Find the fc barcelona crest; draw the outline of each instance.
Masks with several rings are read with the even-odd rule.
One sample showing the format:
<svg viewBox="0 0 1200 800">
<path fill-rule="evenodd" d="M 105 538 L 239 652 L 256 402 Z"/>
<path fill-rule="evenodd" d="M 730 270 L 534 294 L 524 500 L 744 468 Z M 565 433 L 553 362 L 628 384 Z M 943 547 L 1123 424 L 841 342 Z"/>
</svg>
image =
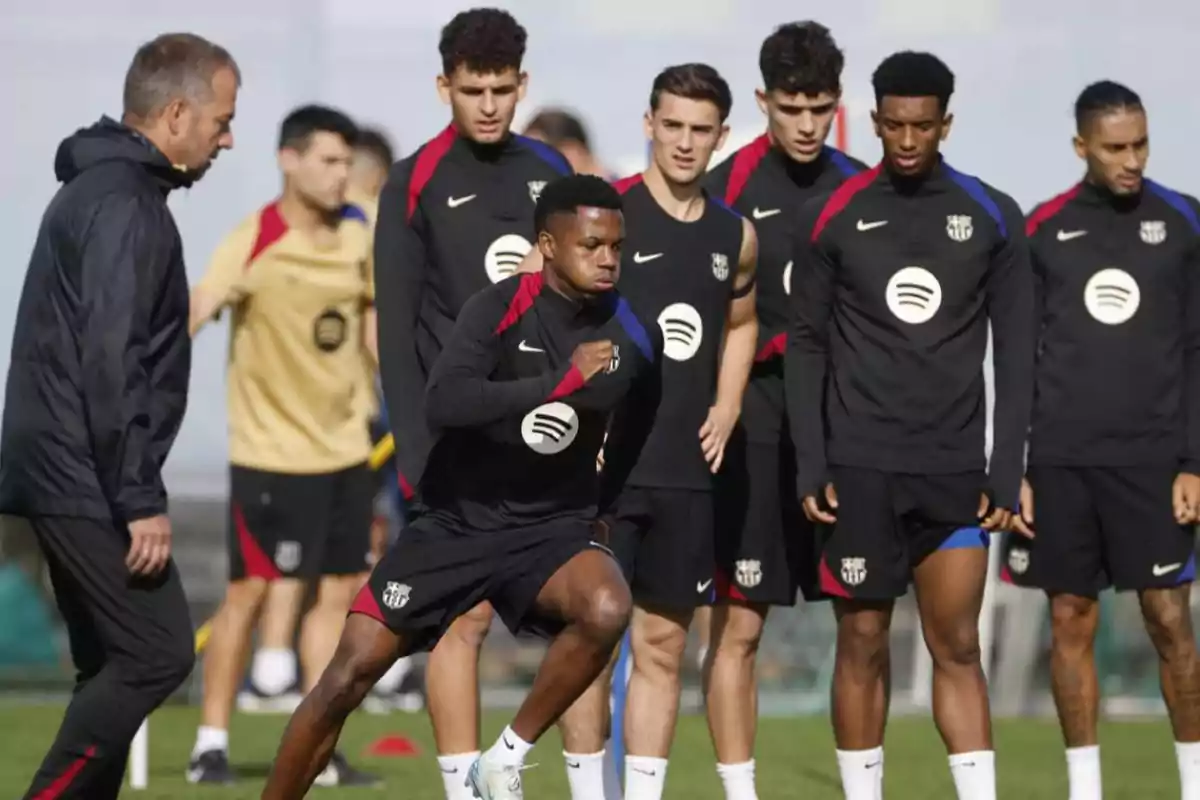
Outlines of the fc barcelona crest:
<svg viewBox="0 0 1200 800">
<path fill-rule="evenodd" d="M 712 271 L 715 278 L 719 281 L 724 281 L 728 279 L 730 271 L 728 258 L 725 254 L 719 253 L 712 253 Z"/>
<path fill-rule="evenodd" d="M 1166 239 L 1167 235 L 1165 222 L 1161 221 L 1142 221 L 1140 228 L 1140 238 L 1145 244 L 1156 245 L 1160 244 Z"/>
<path fill-rule="evenodd" d="M 972 217 L 965 215 L 949 215 L 947 218 L 947 225 L 946 229 L 949 237 L 956 242 L 964 242 L 969 240 L 973 233 L 973 228 Z"/>
</svg>

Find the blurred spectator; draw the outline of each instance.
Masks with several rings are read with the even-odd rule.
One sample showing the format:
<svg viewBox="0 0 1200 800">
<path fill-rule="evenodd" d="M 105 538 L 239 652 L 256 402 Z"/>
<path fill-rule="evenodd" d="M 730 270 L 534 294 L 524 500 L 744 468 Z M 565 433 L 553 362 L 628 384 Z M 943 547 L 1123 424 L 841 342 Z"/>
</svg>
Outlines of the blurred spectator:
<svg viewBox="0 0 1200 800">
<path fill-rule="evenodd" d="M 360 196 L 375 204 L 395 158 L 394 149 L 387 135 L 378 129 L 370 128 L 362 128 L 356 143 L 350 175 L 350 192 L 352 196 Z"/>
<path fill-rule="evenodd" d="M 523 134 L 551 145 L 560 151 L 566 158 L 576 174 L 588 174 L 606 178 L 611 177 L 608 171 L 596 158 L 591 149 L 590 137 L 583 123 L 575 114 L 560 108 L 545 108 L 538 111 L 526 126 Z"/>
</svg>

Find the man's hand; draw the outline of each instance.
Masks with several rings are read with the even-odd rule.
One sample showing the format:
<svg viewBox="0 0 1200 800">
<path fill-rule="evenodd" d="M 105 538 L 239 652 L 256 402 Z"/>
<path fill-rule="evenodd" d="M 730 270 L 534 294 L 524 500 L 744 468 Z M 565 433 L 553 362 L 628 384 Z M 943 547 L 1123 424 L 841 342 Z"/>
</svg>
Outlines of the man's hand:
<svg viewBox="0 0 1200 800">
<path fill-rule="evenodd" d="M 1174 516 L 1177 522 L 1182 525 L 1195 523 L 1200 520 L 1200 476 L 1189 473 L 1180 473 L 1176 478 L 1173 485 L 1172 495 Z"/>
<path fill-rule="evenodd" d="M 586 382 L 594 377 L 610 368 L 614 353 L 614 344 L 608 340 L 603 341 L 585 342 L 578 345 L 572 354 L 571 362 L 582 374 Z"/>
<path fill-rule="evenodd" d="M 715 405 L 710 407 L 707 417 L 699 432 L 702 450 L 706 461 L 710 466 L 711 473 L 716 474 L 719 470 L 723 461 L 725 448 L 740 414 L 740 409 Z"/>
<path fill-rule="evenodd" d="M 126 561 L 127 566 L 134 575 L 151 576 L 160 572 L 166 565 L 170 557 L 172 532 L 169 519 L 165 514 L 129 522 L 128 527 L 131 541 Z"/>
<path fill-rule="evenodd" d="M 1034 523 L 1034 497 L 1032 488 L 1027 479 L 1023 479 L 1020 490 L 1019 501 L 1019 514 L 1012 514 L 1011 529 L 1015 532 L 1029 539 L 1035 538 Z"/>
<path fill-rule="evenodd" d="M 832 483 L 827 483 L 824 489 L 824 495 L 825 503 L 829 510 L 822 507 L 816 496 L 812 495 L 805 496 L 803 500 L 803 509 L 806 516 L 810 521 L 828 524 L 836 523 L 836 517 L 835 513 L 838 507 L 838 500 L 835 488 Z"/>
<path fill-rule="evenodd" d="M 983 530 L 991 532 L 1008 529 L 1011 523 L 1012 517 L 1011 511 L 998 506 L 994 508 L 990 498 L 987 493 L 981 493 L 980 503 L 977 514 Z"/>
</svg>

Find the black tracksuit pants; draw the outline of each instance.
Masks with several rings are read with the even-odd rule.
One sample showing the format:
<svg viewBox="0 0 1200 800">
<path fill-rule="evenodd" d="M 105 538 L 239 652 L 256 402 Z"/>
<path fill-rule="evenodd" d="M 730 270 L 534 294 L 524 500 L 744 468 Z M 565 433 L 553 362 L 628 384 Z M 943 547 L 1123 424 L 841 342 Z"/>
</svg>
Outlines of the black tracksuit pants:
<svg viewBox="0 0 1200 800">
<path fill-rule="evenodd" d="M 28 800 L 79 798 L 106 800 L 117 798 L 122 786 L 130 744 L 142 721 L 174 692 L 190 674 L 194 660 L 193 630 L 180 576 L 173 562 L 155 578 L 133 578 L 124 562 L 129 546 L 128 534 L 109 523 L 81 518 L 43 517 L 30 519 L 48 563 L 57 603 L 65 621 L 77 674 L 74 694 L 56 738 L 25 795 Z"/>
</svg>

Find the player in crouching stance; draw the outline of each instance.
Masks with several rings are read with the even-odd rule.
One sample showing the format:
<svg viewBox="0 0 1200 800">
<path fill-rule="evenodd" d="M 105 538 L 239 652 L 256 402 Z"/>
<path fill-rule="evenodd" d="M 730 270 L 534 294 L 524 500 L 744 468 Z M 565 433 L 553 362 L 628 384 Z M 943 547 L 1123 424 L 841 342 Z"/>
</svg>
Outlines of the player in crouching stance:
<svg viewBox="0 0 1200 800">
<path fill-rule="evenodd" d="M 620 195 L 599 177 L 567 177 L 545 188 L 534 213 L 544 272 L 512 276 L 473 296 L 464 307 L 448 343 L 432 370 L 427 392 L 428 416 L 436 438 L 420 488 L 429 512 L 416 519 L 380 563 L 356 601 L 331 665 L 289 723 L 263 798 L 300 798 L 331 754 L 345 719 L 396 658 L 433 646 L 457 616 L 488 600 L 510 628 L 555 635 L 527 699 L 495 744 L 473 763 L 466 781 L 481 800 L 520 800 L 523 796 L 519 772 L 534 743 L 602 672 L 628 623 L 633 602 L 613 554 L 593 537 L 597 492 L 596 460 L 611 411 L 653 395 L 641 389 L 655 383 L 660 343 L 614 290 L 619 272 L 619 251 L 624 234 Z M 655 410 L 639 403 L 627 413 Z"/>
</svg>

